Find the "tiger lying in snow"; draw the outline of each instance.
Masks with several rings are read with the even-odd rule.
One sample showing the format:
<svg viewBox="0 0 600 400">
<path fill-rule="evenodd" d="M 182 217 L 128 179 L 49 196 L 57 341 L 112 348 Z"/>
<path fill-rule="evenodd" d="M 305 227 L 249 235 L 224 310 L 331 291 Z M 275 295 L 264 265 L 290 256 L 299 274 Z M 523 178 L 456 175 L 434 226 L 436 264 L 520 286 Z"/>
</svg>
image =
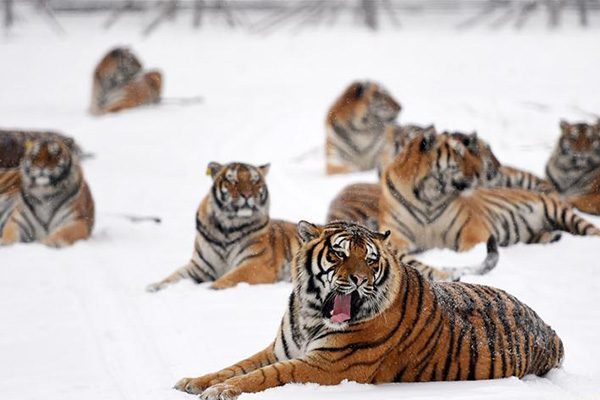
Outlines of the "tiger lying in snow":
<svg viewBox="0 0 600 400">
<path fill-rule="evenodd" d="M 211 287 L 218 289 L 230 287 L 242 282 L 253 284 L 272 283 L 281 280 L 289 280 L 292 260 L 300 245 L 300 240 L 296 232 L 296 223 L 269 219 L 269 195 L 265 179 L 269 166 L 265 165 L 257 167 L 248 164 L 234 163 L 223 165 L 214 162 L 209 164 L 208 170 L 213 180 L 212 187 L 199 206 L 196 217 L 196 238 L 192 257 L 188 264 L 178 269 L 162 280 L 149 286 L 148 291 L 157 291 L 182 279 L 191 279 L 198 283 L 205 282 L 213 282 Z M 493 245 L 488 248 L 488 255 L 485 262 L 476 267 L 454 268 L 450 267 L 438 268 L 429 267 L 407 257 L 405 261 L 421 271 L 425 275 L 436 280 L 456 280 L 467 274 L 484 274 L 495 265 L 497 258 L 497 251 Z"/>
</svg>

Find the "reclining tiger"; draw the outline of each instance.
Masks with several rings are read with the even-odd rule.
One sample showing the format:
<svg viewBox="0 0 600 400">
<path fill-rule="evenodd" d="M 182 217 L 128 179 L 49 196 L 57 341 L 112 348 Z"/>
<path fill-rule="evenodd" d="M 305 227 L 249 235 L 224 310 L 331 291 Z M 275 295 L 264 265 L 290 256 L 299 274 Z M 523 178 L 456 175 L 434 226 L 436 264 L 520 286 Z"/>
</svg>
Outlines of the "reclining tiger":
<svg viewBox="0 0 600 400">
<path fill-rule="evenodd" d="M 600 119 L 596 124 L 560 122 L 561 135 L 555 148 L 546 166 L 546 175 L 564 200 L 583 212 L 600 216 Z"/>
<path fill-rule="evenodd" d="M 556 231 L 563 231 L 576 235 L 600 236 L 599 229 L 573 212 L 572 208 L 553 194 L 546 194 L 529 190 L 497 187 L 476 187 L 477 177 L 481 175 L 482 168 L 481 157 L 476 157 L 459 142 L 446 135 L 422 134 L 414 139 L 385 171 L 382 180 L 378 222 L 381 230 L 392 230 L 391 241 L 401 250 L 406 252 L 419 251 L 434 248 L 446 248 L 462 251 L 468 250 L 478 243 L 485 242 L 493 234 L 502 247 L 521 242 L 526 243 L 544 243 L 556 240 Z"/>
<path fill-rule="evenodd" d="M 144 71 L 141 62 L 128 48 L 119 47 L 112 50 L 102 58 L 94 71 L 90 112 L 95 115 L 114 112 L 147 104 L 154 104 L 160 102 L 162 89 L 162 74 L 157 70 Z"/>
<path fill-rule="evenodd" d="M 211 288 L 220 289 L 231 287 L 243 282 L 253 284 L 270 283 L 291 278 L 291 262 L 301 243 L 296 232 L 296 224 L 269 218 L 269 210 L 270 200 L 265 178 L 269 169 L 268 165 L 256 167 L 252 165 L 240 163 L 231 163 L 224 165 L 214 162 L 208 164 L 208 172 L 213 180 L 213 185 L 199 206 L 196 217 L 196 237 L 193 255 L 189 262 L 162 280 L 147 287 L 147 291 L 157 291 L 183 279 L 192 279 L 195 283 L 212 282 Z M 444 280 L 457 280 L 462 276 L 469 274 L 486 274 L 497 262 L 497 248 L 490 246 L 485 260 L 479 265 L 463 267 L 447 267 L 435 268 L 427 266 L 405 256 L 405 260 L 431 279 Z"/>
<path fill-rule="evenodd" d="M 487 187 L 500 187 L 532 190 L 544 193 L 552 193 L 557 191 L 550 182 L 531 173 L 514 167 L 503 165 L 498 160 L 488 144 L 475 133 L 469 134 L 458 132 L 443 132 L 442 134 L 457 140 L 464 145 L 471 155 L 479 159 L 477 168 L 475 172 L 477 180 L 476 185 Z M 356 183 L 347 186 L 338 193 L 330 205 L 326 221 L 346 220 L 358 222 L 373 229 L 378 229 L 379 202 L 382 191 L 380 183 Z M 438 134 L 433 126 L 423 127 L 416 125 L 387 125 L 384 139 L 384 146 L 380 157 L 379 172 L 380 177 L 385 169 L 404 149 L 414 138 L 421 134 L 433 135 Z M 556 233 L 554 239 L 560 238 L 560 234 Z"/>
<path fill-rule="evenodd" d="M 63 247 L 88 238 L 91 234 L 95 219 L 94 202 L 77 157 L 69 148 L 69 141 L 64 137 L 54 133 L 31 135 L 37 139 L 26 141 L 20 140 L 12 140 L 17 133 L 0 135 L 12 144 L 13 154 L 20 154 L 19 160 L 0 160 L 0 165 L 6 166 L 11 165 L 18 161 L 18 168 L 0 168 L 0 244 L 10 244 L 20 242 L 41 242 L 52 247 Z"/>
<path fill-rule="evenodd" d="M 323 385 L 335 385 L 345 380 L 374 384 L 393 382 L 419 382 L 494 379 L 533 374 L 542 376 L 561 364 L 564 356 L 563 344 L 554 330 L 526 305 L 508 293 L 488 286 L 460 283 L 440 283 L 424 278 L 418 271 L 399 260 L 389 242 L 389 232 L 381 234 L 352 223 L 332 223 L 320 228 L 302 220 L 298 225 L 298 233 L 304 243 L 292 262 L 293 291 L 275 340 L 267 348 L 228 368 L 196 378 L 184 378 L 175 385 L 176 389 L 200 396 L 204 400 L 234 400 L 242 393 L 258 392 L 289 383 L 317 383 Z"/>
<path fill-rule="evenodd" d="M 383 137 L 386 125 L 396 118 L 401 109 L 400 104 L 380 85 L 373 82 L 366 81 L 352 83 L 337 100 L 328 112 L 326 120 L 326 170 L 328 175 L 368 170 L 376 168 L 383 144 Z"/>
</svg>

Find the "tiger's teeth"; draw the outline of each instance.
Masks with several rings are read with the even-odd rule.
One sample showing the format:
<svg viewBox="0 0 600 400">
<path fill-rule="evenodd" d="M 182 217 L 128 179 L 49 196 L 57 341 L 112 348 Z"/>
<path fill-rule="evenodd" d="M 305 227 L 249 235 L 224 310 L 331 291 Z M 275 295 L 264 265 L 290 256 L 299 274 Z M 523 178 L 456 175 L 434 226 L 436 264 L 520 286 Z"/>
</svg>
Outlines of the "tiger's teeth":
<svg viewBox="0 0 600 400">
<path fill-rule="evenodd" d="M 241 209 L 237 211 L 237 215 L 240 217 L 248 217 L 252 215 L 252 210 L 248 209 Z"/>
</svg>

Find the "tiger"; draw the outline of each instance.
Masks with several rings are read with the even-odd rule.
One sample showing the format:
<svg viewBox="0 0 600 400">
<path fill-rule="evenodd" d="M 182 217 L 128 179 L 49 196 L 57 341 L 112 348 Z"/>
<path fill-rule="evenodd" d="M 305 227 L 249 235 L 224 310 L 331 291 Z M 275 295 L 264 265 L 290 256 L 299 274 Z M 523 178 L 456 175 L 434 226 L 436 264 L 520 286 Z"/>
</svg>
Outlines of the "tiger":
<svg viewBox="0 0 600 400">
<path fill-rule="evenodd" d="M 374 230 L 378 230 L 378 221 L 381 193 L 381 185 L 378 183 L 374 184 L 368 183 L 355 183 L 344 187 L 341 192 L 337 194 L 330 204 L 326 218 L 326 223 L 337 221 L 352 221 Z"/>
<path fill-rule="evenodd" d="M 162 81 L 162 76 L 160 72 L 156 71 L 149 71 L 135 77 L 127 84 L 124 87 L 116 89 L 107 95 L 105 104 L 103 109 L 105 113 L 116 112 L 123 110 L 136 107 L 147 104 L 155 104 L 159 103 L 161 99 Z"/>
<path fill-rule="evenodd" d="M 232 287 L 241 282 L 256 284 L 290 280 L 292 260 L 300 245 L 296 227 L 294 223 L 269 218 L 270 199 L 265 179 L 269 169 L 269 164 L 257 167 L 249 164 L 235 162 L 224 165 L 212 161 L 208 166 L 207 171 L 214 181 L 212 187 L 199 206 L 196 218 L 196 237 L 193 255 L 189 263 L 180 268 L 162 280 L 147 287 L 148 291 L 155 292 L 184 279 L 190 279 L 197 283 L 212 282 L 210 288 L 221 289 Z M 457 280 L 466 274 L 481 275 L 487 273 L 496 263 L 497 252 L 491 243 L 488 247 L 488 255 L 482 265 L 454 268 L 450 267 L 430 268 L 414 260 L 410 261 L 428 277 L 439 280 Z"/>
<path fill-rule="evenodd" d="M 0 243 L 4 245 L 19 242 L 39 242 L 52 247 L 64 247 L 77 241 L 89 238 L 93 228 L 95 215 L 93 199 L 76 156 L 71 153 L 66 142 L 60 138 L 50 136 L 28 142 L 18 171 L 6 171 L 0 175 L 0 182 L 4 181 L 9 175 L 12 182 L 8 191 L 5 183 L 0 183 Z"/>
<path fill-rule="evenodd" d="M 419 134 L 426 132 L 436 133 L 435 125 L 422 126 L 411 124 L 404 125 L 392 124 L 386 124 L 384 131 L 383 145 L 378 162 L 378 174 L 380 177 L 383 171 L 393 160 L 396 156 L 400 154 L 406 145 Z"/>
<path fill-rule="evenodd" d="M 421 251 L 433 248 L 446 248 L 462 251 L 469 250 L 478 243 L 485 242 L 493 234 L 501 246 L 508 246 L 519 242 L 530 243 L 546 243 L 556 240 L 555 231 L 564 231 L 576 235 L 600 236 L 599 229 L 573 212 L 572 207 L 561 201 L 557 196 L 523 189 L 477 187 L 476 178 L 482 171 L 481 159 L 475 158 L 461 143 L 446 135 L 421 134 L 415 138 L 384 172 L 381 182 L 381 194 L 378 220 L 380 229 L 392 231 L 392 241 L 401 251 L 410 252 Z"/>
<path fill-rule="evenodd" d="M 401 110 L 401 105 L 380 85 L 373 82 L 366 81 L 352 83 L 336 101 L 328 112 L 326 120 L 326 171 L 328 175 L 370 170 L 376 168 L 383 144 L 383 137 L 385 125 L 393 121 Z"/>
<path fill-rule="evenodd" d="M 212 161 L 207 168 L 207 174 L 211 176 L 213 183 L 209 192 L 200 203 L 196 216 L 196 236 L 192 258 L 188 263 L 164 279 L 147 287 L 147 291 L 157 291 L 183 279 L 190 279 L 197 283 L 210 282 L 213 289 L 222 289 L 234 286 L 241 282 L 253 284 L 268 283 L 290 279 L 290 267 L 293 256 L 299 247 L 295 224 L 269 218 L 270 199 L 265 179 L 269 169 L 269 164 L 258 166 L 236 162 L 223 165 Z"/>
<path fill-rule="evenodd" d="M 576 208 L 583 212 L 600 216 L 600 119 L 596 124 L 578 123 L 572 124 L 564 120 L 560 122 L 561 135 L 555 148 L 546 166 L 546 176 L 559 193 L 562 198 Z"/>
<path fill-rule="evenodd" d="M 96 115 L 111 112 L 116 112 L 128 108 L 132 108 L 141 105 L 159 102 L 162 89 L 162 74 L 157 71 L 144 71 L 140 60 L 128 48 L 118 47 L 106 54 L 96 67 L 93 76 L 92 98 L 90 112 Z"/>
<path fill-rule="evenodd" d="M 59 140 L 65 143 L 71 153 L 81 159 L 84 155 L 83 151 L 73 138 L 69 137 L 57 132 L 51 131 L 31 131 L 7 129 L 0 129 L 0 171 L 8 169 L 18 169 L 25 152 L 27 142 L 43 139 L 50 139 Z"/>
<path fill-rule="evenodd" d="M 517 188 L 536 191 L 543 193 L 551 193 L 556 192 L 552 184 L 548 181 L 539 177 L 532 173 L 513 167 L 501 164 L 488 143 L 478 137 L 477 132 L 469 134 L 461 132 L 445 132 L 441 133 L 450 136 L 462 142 L 465 147 L 474 155 L 481 157 L 484 169 L 480 181 L 482 186 L 491 187 L 496 187 Z"/>
<path fill-rule="evenodd" d="M 556 191 L 550 182 L 540 178 L 533 174 L 516 168 L 502 165 L 496 157 L 487 143 L 478 137 L 476 132 L 470 134 L 444 131 L 442 135 L 448 136 L 461 142 L 474 157 L 479 158 L 474 173 L 476 184 L 486 187 L 495 187 L 518 188 L 537 191 L 544 193 L 552 193 Z M 349 220 L 358 222 L 373 229 L 378 229 L 379 199 L 381 195 L 381 186 L 377 184 L 360 183 L 347 186 L 337 195 L 330 205 L 327 220 L 329 222 L 337 220 Z M 436 134 L 434 126 L 425 128 L 410 126 L 411 134 L 402 134 L 397 127 L 395 134 L 396 143 L 402 143 L 390 149 L 400 149 L 390 153 L 380 164 L 386 167 L 401 151 L 418 134 L 427 132 L 432 135 Z M 558 232 L 547 235 L 550 240 L 555 241 L 561 237 Z"/>
<path fill-rule="evenodd" d="M 220 371 L 195 378 L 185 378 L 176 383 L 175 389 L 200 396 L 203 400 L 233 400 L 243 393 L 252 393 L 291 383 L 316 383 L 322 385 L 336 385 L 345 380 L 368 384 L 496 379 L 514 376 L 520 378 L 532 374 L 543 376 L 553 369 L 561 366 L 564 358 L 564 346 L 556 332 L 540 318 L 536 312 L 506 291 L 483 285 L 431 281 L 398 259 L 389 239 L 391 234 L 374 232 L 358 224 L 338 222 L 319 227 L 302 220 L 298 225 L 298 233 L 303 243 L 294 259 L 292 268 L 293 288 L 286 310 L 274 341 L 263 350 L 246 359 Z"/>
</svg>

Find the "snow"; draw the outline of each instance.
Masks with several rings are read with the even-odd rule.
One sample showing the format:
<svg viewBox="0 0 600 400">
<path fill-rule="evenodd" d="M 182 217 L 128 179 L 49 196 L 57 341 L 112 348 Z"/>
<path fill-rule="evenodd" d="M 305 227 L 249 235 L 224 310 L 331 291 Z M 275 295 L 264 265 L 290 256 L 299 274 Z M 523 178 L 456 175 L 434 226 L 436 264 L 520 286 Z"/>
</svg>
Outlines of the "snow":
<svg viewBox="0 0 600 400">
<path fill-rule="evenodd" d="M 60 17 L 68 34 L 60 36 L 32 15 L 0 39 L 0 113 L 2 127 L 57 129 L 75 137 L 96 158 L 86 161 L 83 168 L 97 203 L 97 222 L 92 239 L 58 251 L 38 245 L 15 245 L 0 250 L 0 399 L 40 399 L 187 399 L 192 397 L 170 389 L 179 378 L 204 374 L 231 364 L 267 346 L 274 337 L 290 291 L 288 282 L 218 291 L 184 282 L 153 295 L 143 288 L 187 262 L 192 252 L 195 209 L 211 184 L 204 171 L 209 161 L 272 162 L 268 178 L 273 218 L 323 222 L 329 202 L 346 183 L 376 180 L 375 172 L 330 178 L 323 176 L 324 113 L 343 88 L 354 79 L 372 78 L 382 83 L 403 103 L 401 122 L 434 123 L 440 129 L 475 130 L 490 143 L 501 160 L 541 174 L 556 139 L 559 118 L 592 120 L 585 112 L 600 113 L 598 27 L 585 31 L 573 27 L 551 33 L 544 29 L 456 31 L 443 24 L 374 34 L 341 26 L 331 30 L 274 33 L 266 37 L 212 27 L 194 32 L 185 20 L 163 26 L 150 38 L 141 37 L 142 24 L 138 18 L 124 18 L 110 31 L 102 31 L 103 18 Z M 490 381 L 371 386 L 345 383 L 337 387 L 292 385 L 241 398 L 272 399 L 348 399 L 434 398 L 463 399 L 588 399 L 600 397 L 600 276 L 598 239 L 565 236 L 558 244 L 502 248 L 498 267 L 487 276 L 465 279 L 502 288 L 529 304 L 564 340 L 566 352 L 564 367 L 544 377 Z M 118 44 L 130 44 L 147 67 L 164 70 L 166 98 L 204 96 L 202 105 L 161 105 L 98 118 L 87 115 L 92 69 L 105 51 Z M 437 265 L 463 265 L 483 259 L 482 245 L 467 255 L 438 250 L 419 257 Z M 163 223 L 130 223 L 122 215 L 161 216 Z"/>
</svg>

